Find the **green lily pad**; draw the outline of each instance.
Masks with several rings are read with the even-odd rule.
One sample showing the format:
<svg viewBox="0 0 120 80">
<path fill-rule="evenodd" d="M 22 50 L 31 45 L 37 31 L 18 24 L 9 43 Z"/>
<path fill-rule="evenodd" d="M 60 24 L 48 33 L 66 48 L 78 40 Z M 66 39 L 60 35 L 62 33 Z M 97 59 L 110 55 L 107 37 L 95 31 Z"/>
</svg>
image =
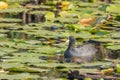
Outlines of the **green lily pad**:
<svg viewBox="0 0 120 80">
<path fill-rule="evenodd" d="M 75 31 L 85 30 L 85 27 L 79 24 L 69 24 L 65 26 L 67 27 L 74 30 Z"/>
<path fill-rule="evenodd" d="M 61 70 L 64 69 L 66 70 L 71 69 L 78 68 L 78 70 L 81 66 L 82 68 L 82 65 L 80 65 L 72 63 L 63 63 L 65 64 L 58 63 L 54 63 L 49 62 L 45 63 L 37 64 L 33 63 L 33 65 L 35 65 L 41 68 L 44 68 L 42 67 L 49 69 L 47 68 L 52 69 L 56 68 Z"/>
<path fill-rule="evenodd" d="M 57 28 L 62 28 L 64 26 L 62 24 L 58 23 L 45 22 L 43 23 L 37 24 L 40 26 L 44 28 L 45 27 L 51 28 L 49 27 L 53 26 Z"/>
<path fill-rule="evenodd" d="M 26 80 L 31 79 L 39 79 L 41 78 L 37 75 L 32 75 L 28 73 L 23 73 L 19 74 L 15 74 L 11 75 L 5 74 L 0 74 L 0 79 L 5 79 L 12 80 L 19 79 L 21 80 L 28 79 Z"/>
<path fill-rule="evenodd" d="M 25 41 L 25 43 L 32 44 L 40 44 L 41 42 L 37 40 L 28 40 L 30 41 Z"/>
<path fill-rule="evenodd" d="M 0 33 L 5 33 L 9 31 L 10 30 L 0 29 Z"/>
<path fill-rule="evenodd" d="M 68 11 L 62 11 L 59 13 L 60 17 L 67 18 L 72 18 L 76 17 L 77 19 L 78 15 L 79 14 L 74 13 L 71 11 L 72 12 Z"/>
<path fill-rule="evenodd" d="M 4 69 L 6 69 L 14 67 L 19 68 L 24 67 L 24 65 L 18 62 L 14 63 L 4 62 L 2 62 L 0 66 L 1 67 Z"/>
<path fill-rule="evenodd" d="M 49 11 L 32 11 L 28 14 L 39 14 L 44 15 Z"/>
<path fill-rule="evenodd" d="M 51 6 L 41 5 L 30 5 L 32 6 L 28 6 L 28 8 L 35 9 L 42 9 L 47 10 L 51 10 Z"/>
<path fill-rule="evenodd" d="M 7 28 L 5 27 L 11 27 L 16 25 L 16 23 L 0 23 L 0 28 L 5 28 L 3 27 Z"/>
<path fill-rule="evenodd" d="M 92 78 L 86 78 L 83 80 L 92 80 Z"/>
<path fill-rule="evenodd" d="M 106 8 L 106 11 L 109 12 L 116 13 L 120 13 L 120 5 L 118 4 L 112 4 Z"/>
<path fill-rule="evenodd" d="M 115 50 L 120 50 L 120 45 L 110 45 L 112 46 L 107 46 L 108 49 Z"/>
<path fill-rule="evenodd" d="M 16 22 L 14 23 L 18 22 L 22 22 L 22 20 L 21 19 L 9 18 L 0 18 L 0 22 L 6 23 L 6 22 L 10 23 L 8 22 L 14 22 L 12 23 Z"/>
<path fill-rule="evenodd" d="M 113 39 L 109 37 L 107 37 L 103 38 L 93 39 L 95 41 L 108 43 L 119 43 L 120 41 L 116 39 Z"/>
<path fill-rule="evenodd" d="M 12 48 L 0 47 L 0 50 L 6 52 L 6 53 L 10 53 L 18 51 L 17 49 Z"/>
<path fill-rule="evenodd" d="M 87 68 L 94 69 L 102 67 L 106 67 L 106 66 L 110 67 L 111 63 L 112 62 L 101 62 L 97 61 L 99 62 L 87 63 L 83 64 L 83 68 Z"/>
<path fill-rule="evenodd" d="M 0 56 L 2 56 L 6 54 L 8 54 L 3 51 L 0 51 Z"/>
<path fill-rule="evenodd" d="M 118 38 L 119 40 L 120 36 L 120 32 L 114 32 L 110 34 L 112 38 Z"/>
<path fill-rule="evenodd" d="M 27 68 L 29 67 L 23 68 L 17 68 L 14 67 L 6 69 L 9 70 L 11 72 L 23 72 L 36 73 L 44 72 L 48 72 L 50 70 L 45 69 L 33 68 Z"/>
<path fill-rule="evenodd" d="M 52 55 L 56 54 L 56 51 L 60 49 L 58 48 L 47 46 L 41 46 L 43 47 L 36 48 L 35 51 L 32 52 L 37 52 L 38 54 L 38 52 L 42 54 Z"/>
<path fill-rule="evenodd" d="M 6 34 L 0 34 L 1 39 L 2 37 L 6 37 Z"/>
<path fill-rule="evenodd" d="M 55 18 L 55 14 L 52 12 L 47 12 L 45 15 L 46 21 L 52 21 L 53 22 Z"/>
<path fill-rule="evenodd" d="M 16 13 L 27 12 L 28 10 L 29 9 L 21 8 L 10 8 L 12 9 L 8 9 L 0 10 L 0 13 Z"/>
<path fill-rule="evenodd" d="M 84 39 L 85 38 L 89 38 L 87 39 L 92 38 L 92 34 L 90 32 L 86 31 L 82 31 L 79 33 L 79 37 Z"/>
<path fill-rule="evenodd" d="M 117 73 L 120 73 L 120 64 L 118 64 L 117 63 L 116 68 Z"/>
<path fill-rule="evenodd" d="M 39 46 L 31 45 L 33 44 L 21 43 L 15 43 L 17 44 L 12 47 L 16 49 L 17 49 L 21 50 L 19 49 L 23 49 L 26 50 L 24 49 L 28 50 L 37 48 Z"/>
<path fill-rule="evenodd" d="M 58 79 L 54 79 L 57 80 L 68 80 L 64 78 L 56 78 Z"/>
<path fill-rule="evenodd" d="M 65 18 L 59 17 L 54 20 L 57 21 L 58 21 L 62 23 L 71 23 L 69 24 L 73 23 L 77 23 L 79 20 L 80 19 L 72 18 Z"/>
<path fill-rule="evenodd" d="M 46 61 L 39 59 L 39 56 L 43 55 L 41 54 L 28 53 L 24 53 L 20 52 L 22 53 L 14 53 L 12 58 L 4 60 L 7 62 L 14 62 L 27 63 L 31 63 L 29 64 L 34 63 L 38 63 L 39 64 L 41 62 L 46 62 Z M 5 58 L 5 57 L 4 56 L 4 58 Z M 26 60 L 26 58 L 27 58 L 27 59 Z"/>
</svg>

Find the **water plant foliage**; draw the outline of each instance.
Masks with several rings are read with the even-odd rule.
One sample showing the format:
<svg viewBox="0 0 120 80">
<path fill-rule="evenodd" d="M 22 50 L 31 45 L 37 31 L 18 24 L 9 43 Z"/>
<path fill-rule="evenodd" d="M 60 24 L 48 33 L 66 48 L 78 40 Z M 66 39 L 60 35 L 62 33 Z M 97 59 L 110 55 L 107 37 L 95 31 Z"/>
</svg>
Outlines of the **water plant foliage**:
<svg viewBox="0 0 120 80">
<path fill-rule="evenodd" d="M 84 0 L 72 0 L 74 1 L 68 0 L 66 1 L 62 0 L 62 6 L 56 5 L 58 1 L 54 0 L 52 1 L 48 0 L 44 0 L 47 2 L 39 2 L 39 4 L 34 3 L 29 0 L 1 0 L 7 2 L 9 6 L 7 9 L 1 9 L 0 12 L 0 79 L 3 80 L 59 80 L 67 80 L 68 77 L 67 74 L 69 70 L 76 70 L 80 72 L 80 74 L 90 73 L 91 74 L 98 74 L 98 73 L 108 78 L 109 76 L 113 78 L 119 79 L 119 77 L 109 74 L 109 71 L 113 71 L 110 73 L 118 74 L 119 76 L 120 72 L 120 64 L 118 59 L 105 59 L 100 61 L 96 61 L 91 63 L 83 63 L 79 64 L 75 63 L 71 63 L 61 62 L 64 52 L 68 45 L 66 41 L 70 35 L 76 36 L 75 37 L 78 45 L 79 44 L 80 45 L 90 40 L 100 43 L 104 46 L 104 49 L 111 51 L 110 55 L 113 50 L 113 55 L 119 55 L 119 59 L 120 57 L 119 51 L 120 49 L 120 4 L 119 6 L 120 1 L 118 0 L 113 0 L 112 3 L 108 3 L 102 2 L 99 0 L 89 0 L 92 2 L 84 2 Z M 113 62 L 117 63 L 115 64 L 116 72 L 110 69 L 112 64 L 113 66 Z M 87 78 L 86 76 L 85 80 L 92 80 L 92 78 Z M 101 77 L 100 80 L 105 80 L 104 77 Z M 99 69 L 101 69 L 106 69 L 103 71 Z M 87 19 L 92 19 L 91 21 Z M 83 19 L 83 23 L 81 23 L 82 21 Z M 61 8 L 60 10 L 58 9 Z"/>
</svg>

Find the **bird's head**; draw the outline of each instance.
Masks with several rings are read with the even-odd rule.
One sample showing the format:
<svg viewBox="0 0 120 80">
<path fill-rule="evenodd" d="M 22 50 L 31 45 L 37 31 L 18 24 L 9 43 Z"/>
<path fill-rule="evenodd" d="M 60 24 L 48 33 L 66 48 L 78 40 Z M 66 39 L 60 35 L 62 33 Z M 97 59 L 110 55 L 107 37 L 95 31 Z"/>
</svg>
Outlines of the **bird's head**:
<svg viewBox="0 0 120 80">
<path fill-rule="evenodd" d="M 74 36 L 69 36 L 68 40 L 66 42 L 72 43 L 76 41 Z"/>
</svg>

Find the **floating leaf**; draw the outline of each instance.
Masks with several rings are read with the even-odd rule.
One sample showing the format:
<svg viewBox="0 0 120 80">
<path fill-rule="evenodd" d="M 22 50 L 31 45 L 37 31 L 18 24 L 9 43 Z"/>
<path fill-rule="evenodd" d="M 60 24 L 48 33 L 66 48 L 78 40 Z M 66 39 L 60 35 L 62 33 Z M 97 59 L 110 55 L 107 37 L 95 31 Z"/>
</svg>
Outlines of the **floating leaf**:
<svg viewBox="0 0 120 80">
<path fill-rule="evenodd" d="M 2 67 L 4 69 L 13 68 L 11 67 L 19 68 L 24 67 L 24 65 L 18 62 L 15 63 L 11 62 L 12 63 L 6 62 L 2 62 L 4 63 L 1 63 L 0 67 Z"/>
<path fill-rule="evenodd" d="M 12 22 L 14 23 L 15 21 L 15 23 L 18 22 L 18 23 L 23 21 L 22 20 L 22 19 L 9 18 L 0 18 L 0 22 L 6 23 L 6 22 L 10 23 L 9 22 L 13 23 Z"/>
<path fill-rule="evenodd" d="M 0 23 L 0 28 L 3 28 L 6 27 L 4 28 L 8 27 L 12 27 L 16 25 L 16 23 Z M 2 19 L 3 19 L 3 18 L 2 17 Z M 7 19 L 6 18 L 6 20 L 7 20 Z"/>
<path fill-rule="evenodd" d="M 89 38 L 87 39 L 92 38 L 92 34 L 90 32 L 86 31 L 82 31 L 79 33 L 79 37 L 82 38 Z"/>
<path fill-rule="evenodd" d="M 113 39 L 109 37 L 105 38 L 107 37 L 103 38 L 94 39 L 92 40 L 100 42 L 113 43 L 119 43 L 120 41 L 116 39 Z"/>
<path fill-rule="evenodd" d="M 28 14 L 39 14 L 44 15 L 48 12 L 50 11 L 32 11 Z"/>
<path fill-rule="evenodd" d="M 8 54 L 2 51 L 0 51 L 0 56 L 2 56 L 6 54 Z"/>
<path fill-rule="evenodd" d="M 68 24 L 76 23 L 80 20 L 76 18 L 66 18 L 58 17 L 60 18 L 56 18 L 55 21 L 58 21 L 62 23 L 70 23 Z"/>
<path fill-rule="evenodd" d="M 50 70 L 36 68 L 26 68 L 28 67 L 24 68 L 17 68 L 13 67 L 8 69 L 6 69 L 12 72 L 23 72 L 36 73 L 44 72 L 48 72 Z"/>
<path fill-rule="evenodd" d="M 116 68 L 117 73 L 120 73 L 120 64 L 118 64 L 117 63 Z"/>
<path fill-rule="evenodd" d="M 120 32 L 114 32 L 110 34 L 112 38 L 118 38 L 119 40 L 120 36 Z"/>
<path fill-rule="evenodd" d="M 47 12 L 45 15 L 46 21 L 52 21 L 53 22 L 55 18 L 55 14 L 52 12 Z"/>
<path fill-rule="evenodd" d="M 118 4 L 112 4 L 106 8 L 106 11 L 114 13 L 120 13 L 120 5 Z"/>
<path fill-rule="evenodd" d="M 62 11 L 58 14 L 62 17 L 66 17 L 68 14 L 68 12 L 66 11 Z"/>
<path fill-rule="evenodd" d="M 86 78 L 83 80 L 92 80 L 92 78 Z"/>
<path fill-rule="evenodd" d="M 0 79 L 4 79 L 13 80 L 17 79 L 24 80 L 36 79 L 40 79 L 41 78 L 37 75 L 32 75 L 28 73 L 23 73 L 19 74 L 15 74 L 11 75 L 5 74 L 0 74 Z"/>
<path fill-rule="evenodd" d="M 113 68 L 109 68 L 101 71 L 102 75 L 104 75 L 109 76 L 114 74 L 114 72 Z"/>
<path fill-rule="evenodd" d="M 76 31 L 85 30 L 85 27 L 81 25 L 77 24 L 69 24 L 65 26 Z"/>
<path fill-rule="evenodd" d="M 29 9 L 21 8 L 10 8 L 12 9 L 8 9 L 0 10 L 0 13 L 16 13 L 27 12 L 28 10 Z"/>
<path fill-rule="evenodd" d="M 110 45 L 112 46 L 107 46 L 108 49 L 115 50 L 120 50 L 120 45 Z"/>
</svg>

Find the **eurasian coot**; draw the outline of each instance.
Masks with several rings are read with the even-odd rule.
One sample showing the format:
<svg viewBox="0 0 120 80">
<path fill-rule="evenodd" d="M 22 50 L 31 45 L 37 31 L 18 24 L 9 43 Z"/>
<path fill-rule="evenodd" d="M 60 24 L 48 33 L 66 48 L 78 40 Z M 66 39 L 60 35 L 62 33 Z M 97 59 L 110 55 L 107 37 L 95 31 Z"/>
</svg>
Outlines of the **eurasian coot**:
<svg viewBox="0 0 120 80">
<path fill-rule="evenodd" d="M 64 55 L 65 60 L 68 61 L 72 61 L 73 58 L 78 58 L 76 59 L 80 58 L 78 59 L 86 62 L 93 61 L 94 58 L 97 51 L 97 50 L 94 45 L 93 45 L 89 43 L 82 45 L 78 47 L 77 48 L 75 44 L 76 42 L 76 41 L 74 37 L 75 36 L 69 36 L 69 43 L 68 47 L 65 52 Z"/>
</svg>

